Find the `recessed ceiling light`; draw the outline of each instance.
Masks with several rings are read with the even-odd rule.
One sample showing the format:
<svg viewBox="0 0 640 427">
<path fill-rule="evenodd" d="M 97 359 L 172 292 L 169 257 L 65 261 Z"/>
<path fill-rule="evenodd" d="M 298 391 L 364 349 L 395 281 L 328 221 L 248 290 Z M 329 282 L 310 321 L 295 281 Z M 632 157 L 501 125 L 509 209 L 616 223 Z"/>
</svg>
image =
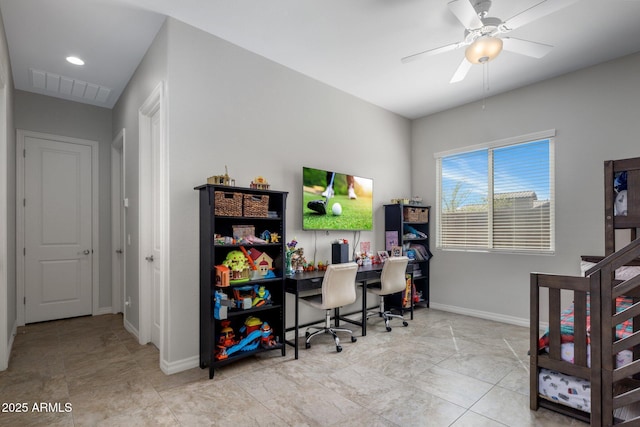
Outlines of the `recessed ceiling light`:
<svg viewBox="0 0 640 427">
<path fill-rule="evenodd" d="M 70 63 L 71 63 L 75 65 L 84 65 L 85 63 L 83 60 L 77 57 L 73 56 L 70 56 L 65 59 Z"/>
</svg>

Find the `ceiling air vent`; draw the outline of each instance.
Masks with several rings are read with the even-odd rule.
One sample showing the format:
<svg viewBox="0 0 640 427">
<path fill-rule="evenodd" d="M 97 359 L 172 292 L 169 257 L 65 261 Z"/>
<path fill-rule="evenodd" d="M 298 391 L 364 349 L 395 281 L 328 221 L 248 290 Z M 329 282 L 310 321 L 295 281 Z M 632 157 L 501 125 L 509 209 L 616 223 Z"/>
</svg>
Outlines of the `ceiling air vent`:
<svg viewBox="0 0 640 427">
<path fill-rule="evenodd" d="M 32 86 L 36 89 L 70 97 L 80 98 L 84 100 L 92 101 L 100 103 L 105 103 L 109 97 L 111 89 L 98 85 L 40 70 L 30 69 L 30 74 Z"/>
</svg>

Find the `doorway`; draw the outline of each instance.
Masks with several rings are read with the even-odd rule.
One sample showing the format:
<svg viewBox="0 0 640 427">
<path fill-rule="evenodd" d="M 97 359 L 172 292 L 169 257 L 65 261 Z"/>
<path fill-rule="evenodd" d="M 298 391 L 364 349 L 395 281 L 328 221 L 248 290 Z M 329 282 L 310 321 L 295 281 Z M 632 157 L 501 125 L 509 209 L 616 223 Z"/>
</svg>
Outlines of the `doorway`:
<svg viewBox="0 0 640 427">
<path fill-rule="evenodd" d="M 126 234 L 125 169 L 124 155 L 125 151 L 125 129 L 123 128 L 113 140 L 111 150 L 111 184 L 112 200 L 111 204 L 112 208 L 112 313 L 123 313 L 124 321 L 128 321 L 128 314 L 125 310 L 124 295 L 126 295 L 126 278 L 125 274 L 126 268 L 126 255 L 125 238 Z"/>
<path fill-rule="evenodd" d="M 168 152 L 166 132 L 166 113 L 164 84 L 160 82 L 139 110 L 139 208 L 139 276 L 140 326 L 139 335 L 141 345 L 151 342 L 160 350 L 160 358 L 163 362 L 166 354 L 167 313 L 168 273 L 169 222 L 168 213 Z"/>
<path fill-rule="evenodd" d="M 17 270 L 18 324 L 22 324 L 93 314 L 97 309 L 98 299 L 98 178 L 97 174 L 98 154 L 98 142 L 49 134 L 17 130 Z"/>
</svg>

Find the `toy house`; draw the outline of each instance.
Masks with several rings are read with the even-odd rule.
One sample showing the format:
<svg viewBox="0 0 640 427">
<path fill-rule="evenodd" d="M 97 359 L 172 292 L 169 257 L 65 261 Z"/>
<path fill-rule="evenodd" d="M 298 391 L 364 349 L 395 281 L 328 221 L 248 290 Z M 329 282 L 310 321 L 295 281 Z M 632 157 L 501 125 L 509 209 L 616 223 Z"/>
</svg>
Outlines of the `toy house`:
<svg viewBox="0 0 640 427">
<path fill-rule="evenodd" d="M 248 253 L 252 259 L 254 264 L 263 276 L 267 274 L 272 268 L 273 264 L 273 258 L 267 254 L 259 251 L 255 249 L 253 249 Z"/>
</svg>

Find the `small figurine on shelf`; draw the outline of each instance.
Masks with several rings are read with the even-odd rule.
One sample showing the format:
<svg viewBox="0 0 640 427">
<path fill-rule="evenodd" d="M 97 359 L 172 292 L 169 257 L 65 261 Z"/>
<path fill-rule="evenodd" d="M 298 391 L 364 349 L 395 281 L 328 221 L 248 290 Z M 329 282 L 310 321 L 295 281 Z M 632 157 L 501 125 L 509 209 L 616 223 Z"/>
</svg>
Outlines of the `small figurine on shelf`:
<svg viewBox="0 0 640 427">
<path fill-rule="evenodd" d="M 270 242 L 273 243 L 279 243 L 280 239 L 279 241 L 280 237 L 279 234 L 275 232 L 271 232 L 270 235 Z"/>
<path fill-rule="evenodd" d="M 273 332 L 270 326 L 267 322 L 264 322 L 261 327 L 261 331 L 262 335 L 261 340 L 261 344 L 263 348 L 272 348 L 276 346 L 277 342 L 273 335 Z"/>
<path fill-rule="evenodd" d="M 259 176 L 254 178 L 250 185 L 250 188 L 265 190 L 268 190 L 270 186 L 265 178 L 261 176 Z"/>
<path fill-rule="evenodd" d="M 215 358 L 219 360 L 228 358 L 225 350 L 237 344 L 237 342 L 235 339 L 235 334 L 233 330 L 230 326 L 231 322 L 227 320 L 221 322 L 221 329 L 217 339 L 217 348 Z"/>
<path fill-rule="evenodd" d="M 292 268 L 295 272 L 303 272 L 306 264 L 307 264 L 306 260 L 304 257 L 304 249 L 302 248 L 298 248 L 293 252 L 291 260 Z"/>
<path fill-rule="evenodd" d="M 296 249 L 296 246 L 298 242 L 294 239 L 293 240 L 287 243 L 286 246 L 287 246 L 285 254 L 285 274 L 288 275 L 292 275 L 294 272 L 292 265 L 292 261 L 293 255 Z"/>
<path fill-rule="evenodd" d="M 235 186 L 235 179 L 230 178 L 228 174 L 227 166 L 225 164 L 225 174 L 223 175 L 215 175 L 208 178 L 207 181 L 208 184 L 222 185 L 231 186 Z"/>
</svg>

